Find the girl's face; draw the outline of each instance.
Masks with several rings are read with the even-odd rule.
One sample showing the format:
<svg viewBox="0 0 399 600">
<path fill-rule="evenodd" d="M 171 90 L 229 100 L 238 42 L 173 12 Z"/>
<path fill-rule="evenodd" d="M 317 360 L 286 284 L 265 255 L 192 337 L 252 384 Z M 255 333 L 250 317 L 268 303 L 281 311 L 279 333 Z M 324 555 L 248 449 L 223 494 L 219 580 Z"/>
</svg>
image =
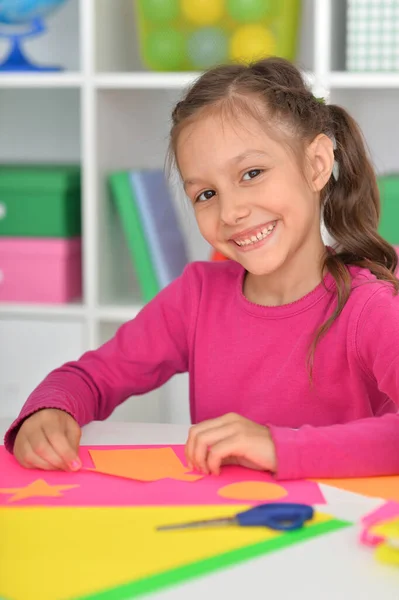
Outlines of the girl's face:
<svg viewBox="0 0 399 600">
<path fill-rule="evenodd" d="M 300 169 L 292 152 L 284 145 L 270 138 L 258 123 L 249 118 L 241 126 L 214 114 L 185 126 L 180 134 L 177 145 L 177 160 L 186 192 L 193 205 L 200 231 L 209 244 L 227 257 L 239 262 L 252 275 L 268 275 L 278 270 L 301 249 L 308 249 L 310 259 L 314 261 L 315 246 L 321 245 L 319 195 L 308 183 Z"/>
</svg>

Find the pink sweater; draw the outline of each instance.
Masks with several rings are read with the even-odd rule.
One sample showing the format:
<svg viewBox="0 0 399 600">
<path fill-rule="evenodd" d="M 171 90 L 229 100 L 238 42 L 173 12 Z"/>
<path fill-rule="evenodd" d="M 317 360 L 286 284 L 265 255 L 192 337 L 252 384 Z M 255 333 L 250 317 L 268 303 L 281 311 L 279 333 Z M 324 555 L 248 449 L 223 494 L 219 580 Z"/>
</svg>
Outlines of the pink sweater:
<svg viewBox="0 0 399 600">
<path fill-rule="evenodd" d="M 278 467 L 277 478 L 336 477 L 399 474 L 399 296 L 394 296 L 390 285 L 377 281 L 367 270 L 351 267 L 352 293 L 341 315 L 316 348 L 312 386 L 309 381 L 306 358 L 316 328 L 331 314 L 335 300 L 333 280 L 330 275 L 314 290 L 300 300 L 283 306 L 267 307 L 251 303 L 242 294 L 244 270 L 238 263 L 228 262 L 199 262 L 190 264 L 182 275 L 143 308 L 137 317 L 120 327 L 114 338 L 95 351 L 86 352 L 78 361 L 68 363 L 50 373 L 31 395 L 4 439 L 10 452 L 21 420 L 41 408 L 59 408 L 69 412 L 81 426 L 93 420 L 105 420 L 118 405 L 132 395 L 145 393 L 160 386 L 176 373 L 189 371 L 191 419 L 194 424 L 233 411 L 269 427 L 276 447 Z"/>
</svg>

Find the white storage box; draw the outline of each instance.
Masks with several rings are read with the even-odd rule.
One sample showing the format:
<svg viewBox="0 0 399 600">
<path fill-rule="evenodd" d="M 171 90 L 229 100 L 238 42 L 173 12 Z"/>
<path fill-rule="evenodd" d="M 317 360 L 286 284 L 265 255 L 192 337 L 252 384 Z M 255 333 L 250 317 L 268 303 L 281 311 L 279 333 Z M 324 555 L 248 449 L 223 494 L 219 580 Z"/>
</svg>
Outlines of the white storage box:
<svg viewBox="0 0 399 600">
<path fill-rule="evenodd" d="M 347 0 L 347 33 L 346 56 L 346 67 L 348 71 L 371 71 L 376 72 L 399 71 L 399 0 Z"/>
</svg>

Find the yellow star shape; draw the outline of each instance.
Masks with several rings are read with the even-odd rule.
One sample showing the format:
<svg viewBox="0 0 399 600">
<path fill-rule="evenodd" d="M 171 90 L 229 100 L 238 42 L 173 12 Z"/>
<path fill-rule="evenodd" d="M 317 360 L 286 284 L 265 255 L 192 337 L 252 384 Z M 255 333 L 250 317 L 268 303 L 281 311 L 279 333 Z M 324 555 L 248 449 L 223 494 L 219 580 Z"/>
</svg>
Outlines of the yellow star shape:
<svg viewBox="0 0 399 600">
<path fill-rule="evenodd" d="M 0 494 L 13 494 L 13 496 L 7 500 L 11 502 L 34 497 L 62 497 L 63 495 L 61 492 L 69 489 L 79 487 L 79 485 L 58 485 L 54 486 L 50 485 L 43 479 L 39 479 L 34 481 L 25 487 L 17 488 L 0 489 Z"/>
</svg>

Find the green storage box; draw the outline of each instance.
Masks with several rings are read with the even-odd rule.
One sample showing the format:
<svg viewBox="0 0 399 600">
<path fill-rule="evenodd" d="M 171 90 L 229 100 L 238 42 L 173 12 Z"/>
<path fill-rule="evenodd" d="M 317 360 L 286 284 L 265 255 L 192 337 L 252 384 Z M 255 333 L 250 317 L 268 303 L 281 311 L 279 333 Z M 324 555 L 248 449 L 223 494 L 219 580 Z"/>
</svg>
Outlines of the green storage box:
<svg viewBox="0 0 399 600">
<path fill-rule="evenodd" d="M 379 234 L 392 245 L 399 246 L 399 172 L 387 175 L 378 177 L 377 181 L 380 193 L 381 203 L 381 215 L 379 227 Z"/>
<path fill-rule="evenodd" d="M 81 187 L 80 166 L 72 165 L 0 165 L 0 236 L 42 237 L 61 237 L 66 238 L 81 235 Z"/>
</svg>

